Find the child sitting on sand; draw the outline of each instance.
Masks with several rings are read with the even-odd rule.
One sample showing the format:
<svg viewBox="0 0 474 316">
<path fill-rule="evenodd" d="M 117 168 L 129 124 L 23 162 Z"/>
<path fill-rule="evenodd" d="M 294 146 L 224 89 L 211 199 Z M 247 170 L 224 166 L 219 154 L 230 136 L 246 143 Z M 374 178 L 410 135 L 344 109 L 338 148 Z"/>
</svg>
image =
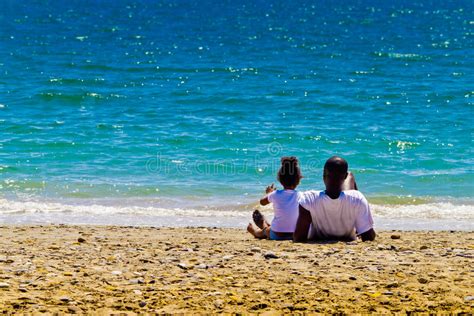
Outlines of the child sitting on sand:
<svg viewBox="0 0 474 316">
<path fill-rule="evenodd" d="M 262 206 L 273 203 L 274 217 L 271 226 L 265 219 L 258 209 L 253 212 L 253 219 L 258 228 L 257 228 L 250 222 L 246 230 L 255 237 L 260 239 L 283 240 L 292 240 L 299 212 L 299 192 L 295 190 L 299 184 L 302 177 L 297 158 L 295 157 L 281 157 L 281 166 L 278 172 L 277 178 L 283 187 L 283 190 L 276 190 L 273 184 L 266 188 L 266 196 L 259 201 Z"/>
</svg>

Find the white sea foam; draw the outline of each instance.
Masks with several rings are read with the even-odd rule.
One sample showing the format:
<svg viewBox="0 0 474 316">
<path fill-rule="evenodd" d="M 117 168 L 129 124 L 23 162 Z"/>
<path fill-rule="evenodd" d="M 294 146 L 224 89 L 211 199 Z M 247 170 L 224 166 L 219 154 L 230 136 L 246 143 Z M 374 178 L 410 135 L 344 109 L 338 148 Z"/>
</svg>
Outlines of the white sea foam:
<svg viewBox="0 0 474 316">
<path fill-rule="evenodd" d="M 436 203 L 430 203 L 414 205 L 372 205 L 371 207 L 374 215 L 385 218 L 402 219 L 434 219 L 465 220 L 474 220 L 474 205 L 459 204 L 455 204 L 451 202 L 438 202 Z"/>
<path fill-rule="evenodd" d="M 23 214 L 54 213 L 64 213 L 98 215 L 110 215 L 119 214 L 136 215 L 159 216 L 232 216 L 237 214 L 230 212 L 213 211 L 204 209 L 200 210 L 196 209 L 166 208 L 159 207 L 129 206 L 114 206 L 95 204 L 82 205 L 80 204 L 66 204 L 54 202 L 36 202 L 30 201 L 24 202 L 0 200 L 0 214 L 6 215 L 9 214 Z"/>
<path fill-rule="evenodd" d="M 164 203 L 156 202 L 152 205 L 141 204 L 131 200 L 122 200 L 113 202 L 81 204 L 68 202 L 46 201 L 20 201 L 0 199 L 0 221 L 7 224 L 56 223 L 79 224 L 145 225 L 158 226 L 211 226 L 240 227 L 249 222 L 254 204 L 205 206 L 201 205 L 193 207 L 189 205 L 178 208 L 169 207 L 169 202 L 165 207 Z M 434 202 L 415 205 L 382 205 L 372 204 L 371 207 L 377 226 L 386 229 L 452 229 L 474 230 L 474 204 L 460 204 L 453 202 Z M 272 216 L 272 207 L 266 207 L 261 210 L 270 220 Z"/>
</svg>

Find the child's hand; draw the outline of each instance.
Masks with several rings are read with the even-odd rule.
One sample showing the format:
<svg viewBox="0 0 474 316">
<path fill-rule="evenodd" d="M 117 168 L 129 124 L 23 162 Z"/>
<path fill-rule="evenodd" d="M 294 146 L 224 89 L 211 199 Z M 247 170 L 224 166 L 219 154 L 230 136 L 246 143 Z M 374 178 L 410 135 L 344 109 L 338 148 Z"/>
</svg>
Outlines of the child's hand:
<svg viewBox="0 0 474 316">
<path fill-rule="evenodd" d="M 267 194 L 268 194 L 276 190 L 276 186 L 275 188 L 274 183 L 272 183 L 271 186 L 267 186 L 265 191 L 266 193 Z"/>
</svg>

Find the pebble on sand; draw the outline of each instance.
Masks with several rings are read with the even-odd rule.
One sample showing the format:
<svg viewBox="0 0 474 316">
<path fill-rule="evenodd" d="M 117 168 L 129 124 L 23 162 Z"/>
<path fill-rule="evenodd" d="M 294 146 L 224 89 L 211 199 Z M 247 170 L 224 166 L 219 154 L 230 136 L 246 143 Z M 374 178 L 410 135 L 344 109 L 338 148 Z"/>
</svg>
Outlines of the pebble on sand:
<svg viewBox="0 0 474 316">
<path fill-rule="evenodd" d="M 223 307 L 224 303 L 224 301 L 220 299 L 219 299 L 214 302 L 214 306 L 218 309 L 221 309 Z"/>
<path fill-rule="evenodd" d="M 275 253 L 271 252 L 266 252 L 264 255 L 265 259 L 275 259 L 279 258 Z"/>
<path fill-rule="evenodd" d="M 430 281 L 428 279 L 421 277 L 419 279 L 418 277 L 418 282 L 424 284 L 428 283 Z"/>
<path fill-rule="evenodd" d="M 209 267 L 207 265 L 202 263 L 203 264 L 199 264 L 195 266 L 197 269 L 206 269 Z"/>
<path fill-rule="evenodd" d="M 253 247 L 249 250 L 254 253 L 261 252 L 261 248 L 257 247 Z"/>
<path fill-rule="evenodd" d="M 137 278 L 129 280 L 129 283 L 132 284 L 144 284 L 144 279 L 142 278 Z"/>
<path fill-rule="evenodd" d="M 68 312 L 73 313 L 71 314 L 76 314 L 81 312 L 81 310 L 77 307 L 73 306 L 69 306 L 68 308 Z"/>
</svg>

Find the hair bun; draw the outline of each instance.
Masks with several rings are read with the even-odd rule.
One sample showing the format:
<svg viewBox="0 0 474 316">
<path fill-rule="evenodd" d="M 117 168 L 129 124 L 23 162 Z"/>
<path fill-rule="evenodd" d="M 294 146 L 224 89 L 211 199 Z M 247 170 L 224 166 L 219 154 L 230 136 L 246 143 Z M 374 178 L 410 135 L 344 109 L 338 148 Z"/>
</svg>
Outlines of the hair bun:
<svg viewBox="0 0 474 316">
<path fill-rule="evenodd" d="M 284 156 L 286 157 L 282 157 L 281 160 L 282 165 L 288 163 L 288 164 L 297 165 L 298 163 L 298 159 L 294 156 Z"/>
<path fill-rule="evenodd" d="M 293 188 L 293 189 L 297 187 L 302 177 L 300 168 L 298 164 L 298 159 L 294 156 L 286 156 L 281 158 L 281 165 L 280 169 L 278 173 L 278 179 L 282 185 L 286 188 Z"/>
</svg>

